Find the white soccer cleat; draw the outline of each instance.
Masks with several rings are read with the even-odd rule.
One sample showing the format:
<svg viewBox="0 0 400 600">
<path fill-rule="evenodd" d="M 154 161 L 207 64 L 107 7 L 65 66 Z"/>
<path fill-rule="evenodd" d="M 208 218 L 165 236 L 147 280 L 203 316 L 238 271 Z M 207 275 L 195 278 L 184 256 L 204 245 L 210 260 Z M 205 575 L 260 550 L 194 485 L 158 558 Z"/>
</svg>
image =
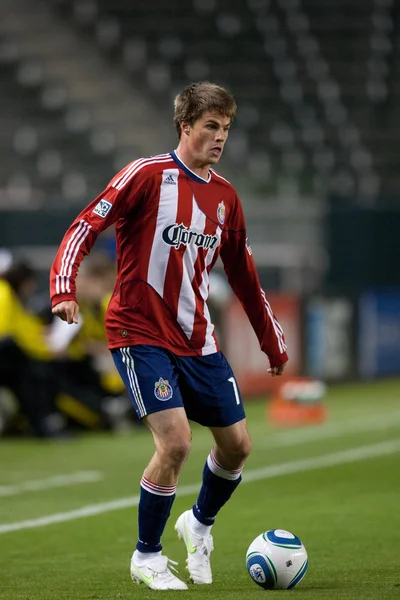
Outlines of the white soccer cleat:
<svg viewBox="0 0 400 600">
<path fill-rule="evenodd" d="M 189 527 L 188 520 L 188 515 L 192 511 L 188 510 L 179 517 L 175 525 L 175 529 L 178 535 L 185 543 L 188 552 L 187 567 L 192 581 L 196 584 L 212 584 L 212 575 L 210 561 L 210 554 L 214 548 L 213 545 L 213 538 L 211 534 L 207 536 L 202 536 L 195 532 Z"/>
<path fill-rule="evenodd" d="M 160 555 L 150 558 L 147 562 L 136 561 L 135 552 L 132 557 L 130 569 L 132 580 L 138 584 L 143 583 L 153 590 L 187 590 L 188 586 L 171 572 L 171 569 L 177 572 L 173 565 L 177 565 L 178 563 L 169 559 L 166 556 Z"/>
</svg>

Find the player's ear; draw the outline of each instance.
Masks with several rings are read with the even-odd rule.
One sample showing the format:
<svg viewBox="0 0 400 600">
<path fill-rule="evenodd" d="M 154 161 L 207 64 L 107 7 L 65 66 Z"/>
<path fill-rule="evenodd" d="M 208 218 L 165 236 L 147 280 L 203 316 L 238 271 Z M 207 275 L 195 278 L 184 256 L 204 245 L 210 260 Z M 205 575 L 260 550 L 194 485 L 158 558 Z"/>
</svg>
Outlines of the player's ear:
<svg viewBox="0 0 400 600">
<path fill-rule="evenodd" d="M 190 129 L 190 127 L 189 123 L 182 121 L 181 124 L 181 130 L 183 134 L 188 135 L 189 135 Z"/>
</svg>

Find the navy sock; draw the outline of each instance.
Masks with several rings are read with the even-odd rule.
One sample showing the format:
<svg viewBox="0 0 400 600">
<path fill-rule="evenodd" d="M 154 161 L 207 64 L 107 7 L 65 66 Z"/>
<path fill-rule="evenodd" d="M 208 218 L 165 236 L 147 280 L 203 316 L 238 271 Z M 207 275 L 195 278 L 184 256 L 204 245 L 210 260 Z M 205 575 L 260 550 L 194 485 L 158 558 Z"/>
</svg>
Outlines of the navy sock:
<svg viewBox="0 0 400 600">
<path fill-rule="evenodd" d="M 152 482 L 143 475 L 141 483 L 140 499 L 138 513 L 138 519 L 139 539 L 136 546 L 137 550 L 144 553 L 154 552 L 158 552 L 162 550 L 161 537 L 170 514 L 171 508 L 175 498 L 176 485 L 172 486 L 159 485 Z"/>
<path fill-rule="evenodd" d="M 212 525 L 218 512 L 229 499 L 241 481 L 241 476 L 242 468 L 234 471 L 228 470 L 223 467 L 216 461 L 212 450 L 207 459 L 203 472 L 203 483 L 196 503 L 193 507 L 193 512 L 198 521 L 206 525 Z"/>
</svg>

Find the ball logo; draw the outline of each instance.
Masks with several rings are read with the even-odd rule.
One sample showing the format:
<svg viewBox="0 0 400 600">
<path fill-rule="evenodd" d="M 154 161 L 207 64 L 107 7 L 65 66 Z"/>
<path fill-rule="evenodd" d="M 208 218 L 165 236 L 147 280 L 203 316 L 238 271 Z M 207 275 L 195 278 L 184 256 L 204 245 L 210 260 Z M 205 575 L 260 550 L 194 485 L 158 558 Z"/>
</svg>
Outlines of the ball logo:
<svg viewBox="0 0 400 600">
<path fill-rule="evenodd" d="M 262 568 L 259 564 L 256 563 L 251 566 L 249 570 L 251 576 L 254 580 L 255 581 L 259 583 L 264 583 L 266 582 L 266 578 L 264 572 Z"/>
<path fill-rule="evenodd" d="M 285 539 L 294 539 L 295 537 L 294 535 L 287 531 L 278 529 L 274 532 L 277 537 Z"/>
<path fill-rule="evenodd" d="M 168 380 L 164 380 L 161 376 L 155 384 L 154 393 L 157 399 L 161 401 L 166 401 L 171 398 L 173 394 L 173 390 Z"/>
<path fill-rule="evenodd" d="M 222 201 L 218 204 L 217 213 L 217 217 L 220 224 L 224 224 L 225 219 L 226 209 L 223 201 Z"/>
</svg>

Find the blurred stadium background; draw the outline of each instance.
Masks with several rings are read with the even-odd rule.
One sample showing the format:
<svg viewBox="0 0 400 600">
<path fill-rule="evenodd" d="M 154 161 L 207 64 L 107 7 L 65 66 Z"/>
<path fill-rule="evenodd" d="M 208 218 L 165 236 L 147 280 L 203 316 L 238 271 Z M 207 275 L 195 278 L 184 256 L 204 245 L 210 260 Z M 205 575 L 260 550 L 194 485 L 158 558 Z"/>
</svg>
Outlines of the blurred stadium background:
<svg viewBox="0 0 400 600">
<path fill-rule="evenodd" d="M 113 174 L 134 158 L 164 152 L 176 146 L 171 110 L 174 96 L 190 80 L 209 79 L 226 86 L 236 97 L 240 108 L 219 170 L 235 184 L 244 204 L 250 240 L 263 285 L 286 332 L 290 350 L 289 376 L 310 376 L 329 382 L 400 374 L 400 176 L 397 162 L 400 130 L 400 5 L 392 0 L 324 0 L 238 0 L 234 4 L 226 0 L 155 0 L 150 6 L 143 0 L 44 0 L 34 3 L 24 0 L 3 0 L 0 6 L 1 138 L 0 195 L 0 246 L 4 272 L 10 258 L 28 260 L 35 271 L 36 287 L 29 295 L 29 309 L 44 318 L 46 313 L 48 270 L 64 231 L 80 209 L 103 189 Z M 211 302 L 221 341 L 246 395 L 265 394 L 269 384 L 265 374 L 266 362 L 244 315 L 216 271 Z M 99 239 L 90 276 L 80 287 L 88 292 L 94 325 L 81 335 L 81 348 L 70 357 L 90 360 L 97 347 L 95 370 L 106 362 L 101 331 L 102 308 L 108 293 L 90 278 L 101 279 L 103 258 L 105 271 L 112 271 L 113 235 L 111 231 Z M 69 352 L 66 343 L 30 351 L 34 359 L 58 360 Z M 39 346 L 57 338 L 47 314 L 46 328 L 39 331 Z"/>
</svg>

